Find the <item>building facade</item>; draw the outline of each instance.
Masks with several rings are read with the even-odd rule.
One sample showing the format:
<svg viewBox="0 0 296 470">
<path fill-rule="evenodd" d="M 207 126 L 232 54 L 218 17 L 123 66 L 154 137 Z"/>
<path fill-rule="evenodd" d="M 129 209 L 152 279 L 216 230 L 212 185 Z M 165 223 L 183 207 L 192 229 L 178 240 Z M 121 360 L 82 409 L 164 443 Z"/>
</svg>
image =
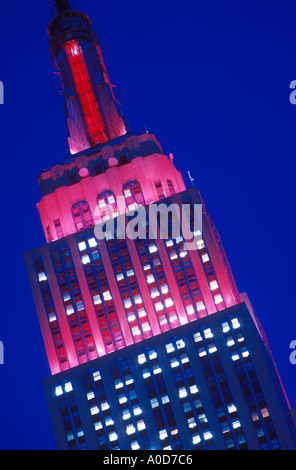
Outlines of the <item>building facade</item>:
<svg viewBox="0 0 296 470">
<path fill-rule="evenodd" d="M 244 297 L 238 293 L 220 238 L 197 188 L 186 189 L 182 176 L 175 166 L 172 155 L 166 156 L 154 135 L 147 132 L 137 135 L 132 133 L 122 113 L 115 87 L 111 85 L 98 42 L 88 17 L 72 8 L 71 1 L 53 1 L 55 15 L 48 28 L 52 55 L 62 85 L 70 155 L 64 162 L 39 174 L 41 197 L 38 207 L 47 244 L 25 254 L 25 260 L 52 375 L 43 382 L 59 449 L 295 449 L 295 432 L 286 398 L 260 326 L 251 308 L 247 308 Z"/>
</svg>

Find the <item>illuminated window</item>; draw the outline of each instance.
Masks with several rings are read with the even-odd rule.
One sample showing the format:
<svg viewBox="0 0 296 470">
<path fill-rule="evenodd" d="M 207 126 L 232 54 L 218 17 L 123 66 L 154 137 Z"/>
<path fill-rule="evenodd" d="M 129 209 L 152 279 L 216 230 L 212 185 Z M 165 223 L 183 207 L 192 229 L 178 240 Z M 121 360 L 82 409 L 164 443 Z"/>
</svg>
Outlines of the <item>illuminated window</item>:
<svg viewBox="0 0 296 470">
<path fill-rule="evenodd" d="M 137 181 L 133 181 L 133 182 L 128 183 L 123 186 L 123 193 L 125 198 L 128 211 L 132 211 L 137 209 L 139 205 L 140 206 L 146 205 L 144 199 L 140 185 Z"/>
<path fill-rule="evenodd" d="M 54 222 L 56 233 L 56 234 L 59 240 L 60 239 L 64 237 L 64 235 L 63 230 L 61 224 L 60 219 L 55 219 Z"/>
<path fill-rule="evenodd" d="M 155 186 L 158 196 L 159 199 L 166 197 L 166 195 L 163 189 L 162 184 L 160 180 L 156 180 L 155 182 Z"/>
<path fill-rule="evenodd" d="M 118 216 L 119 214 L 116 201 L 114 195 L 112 191 L 105 191 L 98 196 L 97 200 L 98 206 L 102 220 L 105 221 Z"/>
<path fill-rule="evenodd" d="M 175 189 L 173 183 L 171 179 L 167 179 L 167 183 L 169 191 L 170 191 L 170 195 L 176 194 L 175 193 Z"/>
<path fill-rule="evenodd" d="M 94 225 L 92 216 L 90 210 L 89 204 L 86 201 L 82 201 L 77 203 L 72 206 L 72 214 L 76 229 L 79 231 L 92 226 Z"/>
</svg>

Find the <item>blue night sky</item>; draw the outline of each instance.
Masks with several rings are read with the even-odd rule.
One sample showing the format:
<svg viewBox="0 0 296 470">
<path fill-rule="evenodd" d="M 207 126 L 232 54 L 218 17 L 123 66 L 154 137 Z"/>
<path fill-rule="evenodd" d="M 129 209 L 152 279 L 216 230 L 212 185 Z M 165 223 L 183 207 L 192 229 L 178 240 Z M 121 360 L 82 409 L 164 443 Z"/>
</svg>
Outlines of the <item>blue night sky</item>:
<svg viewBox="0 0 296 470">
<path fill-rule="evenodd" d="M 296 79 L 295 30 L 296 5 L 294 1 L 158 0 L 83 0 L 76 0 L 77 7 L 89 15 L 101 41 L 105 61 L 112 82 L 117 85 L 124 105 L 123 109 L 134 132 L 142 131 L 145 125 L 160 141 L 166 154 L 173 152 L 176 165 L 188 182 L 186 171 L 190 170 L 221 236 L 239 290 L 247 292 L 266 333 L 291 404 L 296 406 L 295 383 L 296 367 L 289 363 L 289 343 L 296 338 L 295 302 L 296 266 L 295 238 L 296 108 L 289 101 L 289 83 Z M 50 373 L 23 259 L 23 253 L 45 242 L 36 205 L 40 197 L 37 177 L 42 170 L 64 160 L 67 155 L 66 130 L 56 76 L 48 52 L 47 25 L 52 16 L 48 0 L 31 0 L 22 1 L 0 0 L 0 79 L 5 85 L 5 105 L 0 107 L 0 132 L 2 224 L 1 231 L 1 284 L 0 337 L 5 347 L 5 364 L 0 366 L 0 449 L 55 449 L 55 443 L 41 382 Z"/>
</svg>

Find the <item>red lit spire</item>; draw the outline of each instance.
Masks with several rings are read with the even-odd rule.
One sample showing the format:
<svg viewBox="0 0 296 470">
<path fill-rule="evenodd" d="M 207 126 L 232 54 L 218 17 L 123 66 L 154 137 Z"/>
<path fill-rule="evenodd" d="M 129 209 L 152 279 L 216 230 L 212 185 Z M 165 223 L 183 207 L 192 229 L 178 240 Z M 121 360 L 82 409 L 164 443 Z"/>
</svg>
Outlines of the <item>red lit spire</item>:
<svg viewBox="0 0 296 470">
<path fill-rule="evenodd" d="M 57 14 L 50 24 L 48 30 L 50 40 L 52 55 L 62 83 L 62 92 L 64 99 L 68 132 L 68 143 L 71 154 L 75 154 L 126 134 L 128 129 L 121 112 L 121 103 L 115 95 L 115 88 L 110 82 L 98 42 L 97 38 L 92 29 L 90 20 L 86 15 L 78 11 L 72 11 L 69 0 L 55 0 L 54 3 Z"/>
</svg>

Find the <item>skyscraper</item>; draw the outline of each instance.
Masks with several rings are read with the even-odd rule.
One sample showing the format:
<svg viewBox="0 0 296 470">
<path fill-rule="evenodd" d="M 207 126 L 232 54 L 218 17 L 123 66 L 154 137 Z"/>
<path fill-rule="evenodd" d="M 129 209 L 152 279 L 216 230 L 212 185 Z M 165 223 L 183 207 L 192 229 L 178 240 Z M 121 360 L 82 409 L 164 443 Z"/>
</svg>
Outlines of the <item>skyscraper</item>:
<svg viewBox="0 0 296 470">
<path fill-rule="evenodd" d="M 239 294 L 219 236 L 197 188 L 186 189 L 182 176 L 176 169 L 172 155 L 166 156 L 155 136 L 146 131 L 140 134 L 132 133 L 122 113 L 120 99 L 109 79 L 97 38 L 86 15 L 74 9 L 70 2 L 55 0 L 55 16 L 48 26 L 52 56 L 61 81 L 68 136 L 69 155 L 64 162 L 42 172 L 39 177 L 42 198 L 38 206 L 47 244 L 26 254 L 25 259 L 52 375 L 43 382 L 59 448 L 80 449 L 258 449 L 295 448 L 295 431 L 288 404 L 263 333 L 246 296 Z"/>
</svg>

